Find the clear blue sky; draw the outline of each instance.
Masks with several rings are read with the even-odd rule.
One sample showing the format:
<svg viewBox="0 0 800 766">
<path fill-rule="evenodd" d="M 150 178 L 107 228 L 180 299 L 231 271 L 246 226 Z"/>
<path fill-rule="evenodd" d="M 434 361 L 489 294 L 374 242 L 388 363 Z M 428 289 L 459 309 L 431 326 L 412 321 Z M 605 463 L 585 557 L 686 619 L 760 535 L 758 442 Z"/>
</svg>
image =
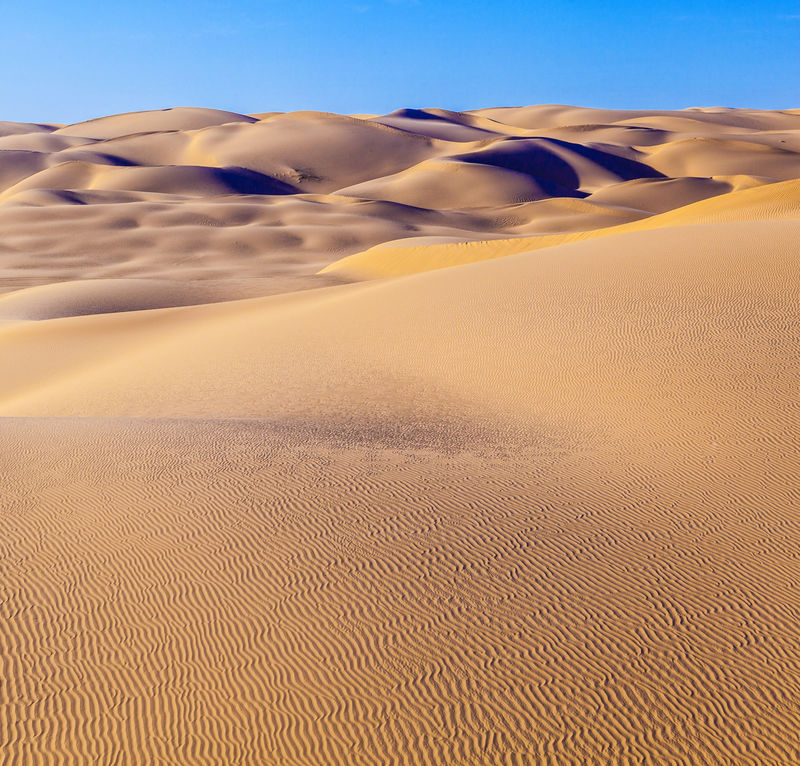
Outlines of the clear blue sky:
<svg viewBox="0 0 800 766">
<path fill-rule="evenodd" d="M 232 3 L 219 0 L 28 0 L 0 0 L 0 120 L 71 122 L 116 112 L 184 105 L 207 106 L 245 112 L 315 109 L 348 113 L 385 112 L 402 107 L 478 108 L 483 106 L 559 103 L 614 107 L 667 108 L 706 105 L 800 108 L 800 0 L 710 0 L 706 2 L 676 2 L 653 0 L 491 0 L 241 0 Z"/>
</svg>

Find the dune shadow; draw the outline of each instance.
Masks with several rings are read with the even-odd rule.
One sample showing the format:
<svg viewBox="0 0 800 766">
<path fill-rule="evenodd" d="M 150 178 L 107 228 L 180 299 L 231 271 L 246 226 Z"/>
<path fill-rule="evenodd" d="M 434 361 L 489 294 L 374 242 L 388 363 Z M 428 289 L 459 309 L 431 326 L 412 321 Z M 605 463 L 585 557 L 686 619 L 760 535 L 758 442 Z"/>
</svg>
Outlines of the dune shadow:
<svg viewBox="0 0 800 766">
<path fill-rule="evenodd" d="M 266 174 L 256 171 L 241 167 L 226 167 L 224 168 L 209 168 L 210 175 L 219 182 L 227 187 L 233 194 L 268 195 L 288 195 L 298 193 L 300 189 Z"/>
<path fill-rule="evenodd" d="M 501 141 L 490 149 L 452 156 L 453 161 L 488 165 L 528 175 L 536 179 L 544 189 L 553 191 L 555 196 L 574 196 L 580 185 L 580 179 L 572 165 L 544 146 L 524 140 L 509 140 Z"/>
<path fill-rule="evenodd" d="M 437 115 L 431 114 L 421 109 L 409 108 L 404 108 L 392 112 L 386 115 L 387 118 L 404 118 L 422 120 L 431 120 L 441 122 L 446 122 L 448 121 Z"/>
<path fill-rule="evenodd" d="M 554 144 L 578 155 L 619 176 L 624 180 L 633 180 L 641 178 L 665 178 L 666 176 L 648 165 L 619 155 L 592 147 L 559 139 L 549 138 L 545 139 L 538 139 Z"/>
<path fill-rule="evenodd" d="M 453 156 L 453 160 L 464 162 L 485 164 L 527 174 L 543 184 L 549 183 L 561 188 L 564 193 L 559 196 L 574 196 L 581 185 L 580 177 L 573 164 L 562 155 L 567 152 L 577 155 L 618 176 L 623 180 L 631 180 L 641 178 L 664 178 L 663 174 L 642 163 L 597 149 L 561 140 L 546 138 L 518 138 L 512 137 L 498 142 L 489 149 Z"/>
</svg>

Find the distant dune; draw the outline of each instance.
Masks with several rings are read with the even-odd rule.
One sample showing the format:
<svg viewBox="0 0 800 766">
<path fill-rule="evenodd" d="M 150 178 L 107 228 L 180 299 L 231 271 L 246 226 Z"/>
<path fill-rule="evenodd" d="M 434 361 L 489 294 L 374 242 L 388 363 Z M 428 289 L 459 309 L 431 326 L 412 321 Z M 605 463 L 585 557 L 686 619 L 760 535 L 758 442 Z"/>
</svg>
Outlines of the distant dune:
<svg viewBox="0 0 800 766">
<path fill-rule="evenodd" d="M 250 116 L 215 110 L 182 108 L 111 116 L 69 126 L 0 123 L 0 292 L 59 281 L 102 279 L 217 280 L 311 275 L 341 258 L 390 242 L 429 241 L 430 236 L 465 241 L 561 234 L 617 226 L 747 188 L 800 177 L 800 114 L 722 109 L 675 112 L 627 112 L 555 106 L 455 112 L 436 109 L 404 109 L 389 115 L 360 118 L 315 112 Z"/>
<path fill-rule="evenodd" d="M 539 106 L 468 111 L 406 109 L 383 116 L 316 113 L 241 115 L 204 108 L 115 115 L 70 126 L 0 123 L 0 448 L 2 472 L 0 752 L 12 763 L 790 764 L 800 762 L 800 234 L 800 112 L 721 109 L 646 112 Z"/>
</svg>

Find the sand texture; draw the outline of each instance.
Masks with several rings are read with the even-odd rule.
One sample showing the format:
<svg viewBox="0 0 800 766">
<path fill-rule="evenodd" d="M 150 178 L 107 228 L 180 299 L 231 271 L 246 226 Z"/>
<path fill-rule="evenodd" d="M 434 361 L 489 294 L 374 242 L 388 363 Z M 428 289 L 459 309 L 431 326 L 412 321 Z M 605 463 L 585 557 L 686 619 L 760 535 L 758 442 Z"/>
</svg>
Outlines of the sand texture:
<svg viewBox="0 0 800 766">
<path fill-rule="evenodd" d="M 15 764 L 800 764 L 800 113 L 718 109 L 636 112 L 541 106 L 457 113 L 434 109 L 355 117 L 310 112 L 248 115 L 189 108 L 111 116 L 71 126 L 0 123 L 0 759 Z"/>
</svg>

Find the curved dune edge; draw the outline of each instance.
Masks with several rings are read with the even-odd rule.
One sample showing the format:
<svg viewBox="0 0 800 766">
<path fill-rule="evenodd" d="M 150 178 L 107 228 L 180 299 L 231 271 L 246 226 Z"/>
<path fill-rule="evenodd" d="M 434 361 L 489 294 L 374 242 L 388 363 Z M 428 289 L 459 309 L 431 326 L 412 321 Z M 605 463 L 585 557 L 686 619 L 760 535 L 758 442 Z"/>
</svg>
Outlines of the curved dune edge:
<svg viewBox="0 0 800 766">
<path fill-rule="evenodd" d="M 110 280 L 101 279 L 57 283 L 18 290 L 0 297 L 0 321 L 18 321 L 45 320 L 65 317 L 156 309 L 224 300 L 228 293 L 222 288 L 201 283 L 184 283 L 161 280 L 127 279 Z"/>
<path fill-rule="evenodd" d="M 23 288 L 0 296 L 0 322 L 39 321 L 79 316 L 153 310 L 231 301 L 282 293 L 288 293 L 340 284 L 344 281 L 334 275 L 279 276 L 268 279 L 187 281 L 148 279 L 101 279 L 70 281 Z"/>
<path fill-rule="evenodd" d="M 322 269 L 320 273 L 341 274 L 353 279 L 369 279 L 403 275 L 492 259 L 584 240 L 630 232 L 689 225 L 754 220 L 780 220 L 800 218 L 800 180 L 792 180 L 742 189 L 691 204 L 637 221 L 598 229 L 564 234 L 464 242 L 419 246 L 382 244 L 339 260 Z"/>
<path fill-rule="evenodd" d="M 67 318 L 0 328 L 0 363 L 6 372 L 0 382 L 0 415 L 311 418 L 358 419 L 368 412 L 396 418 L 490 417 L 514 424 L 559 415 L 577 424 L 602 418 L 601 402 L 632 417 L 639 402 L 641 423 L 670 412 L 649 406 L 667 396 L 696 400 L 700 393 L 691 381 L 701 368 L 718 377 L 732 370 L 730 356 L 750 361 L 772 352 L 761 335 L 738 339 L 738 323 L 756 321 L 758 304 L 740 304 L 757 283 L 761 295 L 791 307 L 797 272 L 798 221 L 771 221 L 696 225 L 637 231 L 565 244 L 544 250 L 398 278 L 206 306 Z M 719 344 L 688 343 L 702 327 L 724 320 Z M 733 382 L 729 397 L 707 403 L 718 414 L 739 406 Z M 637 340 L 635 328 L 641 325 L 661 339 Z M 663 354 L 673 346 L 682 363 L 676 368 Z M 624 420 L 610 415 L 602 422 L 620 428 Z M 656 327 L 661 317 L 675 317 L 659 331 Z M 644 299 L 653 317 L 642 316 Z"/>
</svg>

